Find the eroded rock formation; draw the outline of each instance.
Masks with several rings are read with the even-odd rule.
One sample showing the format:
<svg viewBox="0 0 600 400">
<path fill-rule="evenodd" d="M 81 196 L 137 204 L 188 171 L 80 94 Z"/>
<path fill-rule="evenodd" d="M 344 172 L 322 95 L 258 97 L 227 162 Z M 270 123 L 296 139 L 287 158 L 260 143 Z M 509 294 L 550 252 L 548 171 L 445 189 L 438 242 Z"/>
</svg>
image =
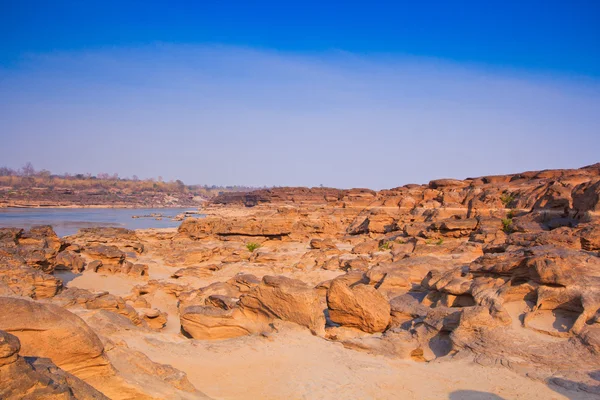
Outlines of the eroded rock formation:
<svg viewBox="0 0 600 400">
<path fill-rule="evenodd" d="M 505 367 L 532 385 L 543 385 L 571 397 L 600 396 L 596 378 L 600 355 L 600 164 L 574 170 L 537 171 L 466 179 L 437 179 L 426 185 L 410 185 L 377 192 L 365 189 L 277 188 L 244 194 L 224 194 L 203 209 L 206 218 L 185 218 L 178 230 L 131 231 L 111 228 L 90 228 L 70 237 L 59 239 L 49 227 L 0 230 L 0 309 L 0 339 L 0 374 L 23 376 L 16 384 L 0 389 L 1 396 L 9 398 L 35 393 L 53 398 L 111 398 L 164 397 L 176 392 L 176 398 L 203 398 L 195 382 L 203 382 L 197 371 L 200 351 L 233 353 L 288 339 L 292 333 L 305 336 L 298 343 L 317 341 L 324 347 L 424 362 L 444 360 L 450 363 Z M 218 390 L 208 385 L 217 398 L 229 397 Z M 264 382 L 257 386 L 273 388 Z"/>
</svg>

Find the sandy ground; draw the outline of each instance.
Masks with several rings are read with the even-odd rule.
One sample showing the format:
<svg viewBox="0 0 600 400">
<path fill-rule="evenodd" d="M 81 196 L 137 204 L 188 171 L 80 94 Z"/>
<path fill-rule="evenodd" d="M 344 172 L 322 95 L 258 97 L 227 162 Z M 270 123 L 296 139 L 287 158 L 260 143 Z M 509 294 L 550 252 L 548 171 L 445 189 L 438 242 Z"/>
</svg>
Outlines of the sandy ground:
<svg viewBox="0 0 600 400">
<path fill-rule="evenodd" d="M 341 344 L 327 341 L 311 335 L 308 331 L 283 323 L 279 332 L 268 337 L 252 336 L 220 341 L 201 341 L 184 339 L 174 334 L 139 334 L 135 332 L 120 332 L 115 338 L 124 340 L 129 347 L 147 354 L 153 361 L 168 364 L 186 372 L 191 383 L 208 395 L 216 399 L 451 399 L 586 399 L 585 395 L 565 397 L 542 382 L 530 380 L 501 367 L 497 368 L 483 367 L 467 361 L 420 363 L 376 356 L 344 348 Z"/>
</svg>

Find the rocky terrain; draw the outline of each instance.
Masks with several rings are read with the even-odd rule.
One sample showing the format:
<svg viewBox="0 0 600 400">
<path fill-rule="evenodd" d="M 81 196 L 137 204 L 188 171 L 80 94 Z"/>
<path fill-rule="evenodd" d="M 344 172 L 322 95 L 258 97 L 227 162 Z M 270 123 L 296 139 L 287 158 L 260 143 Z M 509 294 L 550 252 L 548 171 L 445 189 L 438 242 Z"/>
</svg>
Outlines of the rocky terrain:
<svg viewBox="0 0 600 400">
<path fill-rule="evenodd" d="M 220 195 L 203 208 L 206 218 L 186 218 L 178 229 L 128 231 L 120 228 L 84 228 L 76 235 L 59 238 L 50 227 L 0 230 L 0 399 L 101 399 L 371 399 L 600 399 L 600 164 L 579 169 L 538 171 L 458 180 L 446 179 L 375 192 L 367 189 L 283 188 Z"/>
</svg>

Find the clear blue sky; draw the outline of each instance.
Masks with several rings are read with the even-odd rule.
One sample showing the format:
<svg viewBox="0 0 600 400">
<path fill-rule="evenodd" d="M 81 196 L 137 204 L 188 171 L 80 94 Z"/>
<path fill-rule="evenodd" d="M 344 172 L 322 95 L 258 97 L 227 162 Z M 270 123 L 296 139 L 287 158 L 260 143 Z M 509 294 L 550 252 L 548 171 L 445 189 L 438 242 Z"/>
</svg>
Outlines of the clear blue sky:
<svg viewBox="0 0 600 400">
<path fill-rule="evenodd" d="M 214 43 L 304 52 L 324 51 L 336 49 L 365 53 L 398 53 L 523 68 L 531 68 L 597 76 L 600 70 L 600 2 L 595 0 L 495 1 L 264 1 L 77 1 L 54 1 L 2 0 L 0 19 L 0 50 L 2 63 L 14 62 L 25 52 L 43 52 L 59 50 L 75 50 L 111 46 L 129 46 L 155 42 L 182 43 Z"/>
<path fill-rule="evenodd" d="M 62 172 L 112 172 L 183 179 L 189 183 L 359 186 L 386 187 L 443 176 L 460 177 L 535 168 L 574 167 L 598 161 L 589 146 L 599 149 L 600 1 L 388 1 L 384 2 L 186 1 L 0 1 L 0 164 L 17 166 L 30 159 L 37 167 Z M 504 153 L 495 157 L 490 147 Z"/>
</svg>

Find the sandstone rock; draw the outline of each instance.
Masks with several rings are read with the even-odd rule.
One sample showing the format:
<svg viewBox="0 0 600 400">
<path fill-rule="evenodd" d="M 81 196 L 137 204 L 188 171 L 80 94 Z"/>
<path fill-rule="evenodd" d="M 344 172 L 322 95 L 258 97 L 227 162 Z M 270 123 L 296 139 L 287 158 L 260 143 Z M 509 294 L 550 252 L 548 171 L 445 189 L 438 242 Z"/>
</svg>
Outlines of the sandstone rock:
<svg viewBox="0 0 600 400">
<path fill-rule="evenodd" d="M 178 297 L 179 299 L 179 309 L 182 310 L 190 306 L 203 306 L 206 304 L 206 300 L 211 296 L 216 295 L 220 295 L 233 298 L 239 298 L 242 292 L 234 285 L 224 282 L 215 282 L 203 288 L 181 292 Z"/>
<path fill-rule="evenodd" d="M 482 177 L 482 179 L 483 183 L 488 184 L 508 183 L 511 179 L 513 175 L 494 175 L 492 176 L 486 176 Z"/>
<path fill-rule="evenodd" d="M 390 305 L 385 297 L 372 287 L 364 285 L 356 285 L 350 288 L 340 281 L 334 280 L 331 285 L 327 293 L 327 302 L 329 310 L 329 315 L 332 321 L 343 326 L 354 327 L 370 333 L 385 331 L 390 321 Z"/>
<path fill-rule="evenodd" d="M 199 266 L 182 268 L 174 272 L 170 277 L 177 279 L 184 277 L 206 278 L 211 276 L 216 271 L 220 270 L 222 267 L 217 264 L 210 264 L 205 266 Z"/>
<path fill-rule="evenodd" d="M 350 271 L 338 276 L 334 279 L 330 280 L 319 283 L 315 288 L 320 291 L 321 295 L 326 296 L 327 292 L 331 286 L 332 282 L 335 280 L 348 286 L 352 286 L 358 284 L 366 284 L 370 282 L 363 272 L 359 271 Z"/>
<path fill-rule="evenodd" d="M 3 247 L 16 247 L 18 243 L 18 239 L 22 234 L 25 230 L 18 228 L 0 228 L 0 245 Z"/>
<path fill-rule="evenodd" d="M 340 269 L 347 271 L 367 271 L 369 267 L 369 261 L 364 257 L 360 256 L 356 257 L 357 256 L 349 258 L 340 258 Z"/>
<path fill-rule="evenodd" d="M 144 246 L 135 231 L 123 228 L 113 227 L 95 227 L 91 228 L 81 228 L 76 235 L 72 235 L 65 239 L 68 244 L 72 246 L 77 246 L 86 247 L 92 245 L 115 245 L 121 250 L 125 252 L 131 251 L 140 255 L 144 250 Z"/>
<path fill-rule="evenodd" d="M 13 334 L 19 338 L 21 345 L 21 354 L 25 356 L 49 357 L 56 365 L 82 379 L 94 376 L 111 375 L 113 372 L 104 354 L 104 347 L 94 332 L 77 316 L 56 305 L 39 303 L 20 299 L 1 297 L 0 302 L 0 309 L 11 310 L 10 313 L 0 313 L 0 329 Z"/>
<path fill-rule="evenodd" d="M 534 210 L 555 210 L 562 212 L 572 207 L 572 191 L 569 186 L 557 181 L 553 181 L 547 185 L 543 194 L 539 196 L 533 207 Z"/>
<path fill-rule="evenodd" d="M 84 289 L 74 288 L 70 288 L 65 290 L 59 295 L 54 298 L 53 302 L 65 308 L 74 307 L 82 307 L 88 309 L 102 309 L 114 312 L 123 315 L 136 325 L 142 324 L 142 320 L 134 308 L 126 304 L 125 300 L 120 297 L 110 294 L 107 292 L 93 293 Z"/>
<path fill-rule="evenodd" d="M 251 236 L 276 237 L 286 236 L 292 233 L 293 220 L 282 217 L 275 217 L 271 218 L 260 219 L 252 218 L 223 220 L 219 218 L 185 219 L 178 229 L 179 233 L 187 236 L 193 239 L 197 239 L 213 235 L 228 236 L 228 235 Z"/>
<path fill-rule="evenodd" d="M 377 240 L 369 240 L 358 244 L 352 249 L 352 253 L 357 254 L 373 253 L 379 250 L 380 242 Z"/>
<path fill-rule="evenodd" d="M 437 231 L 439 231 L 442 235 L 456 238 L 465 236 L 469 236 L 477 227 L 479 223 L 477 219 L 473 218 L 464 219 L 454 218 L 450 218 L 442 221 L 436 222 L 432 224 L 432 228 Z"/>
<path fill-rule="evenodd" d="M 120 269 L 121 264 L 125 261 L 125 253 L 120 250 L 115 246 L 97 245 L 93 245 L 85 249 L 85 253 L 93 259 L 101 261 L 102 265 L 101 266 L 102 270 L 113 270 Z"/>
<path fill-rule="evenodd" d="M 4 284 L 10 289 L 13 294 L 20 296 L 30 297 L 34 299 L 39 299 L 50 298 L 59 293 L 62 288 L 62 284 L 61 280 L 27 265 L 14 266 L 3 264 L 0 256 L 0 283 Z"/>
<path fill-rule="evenodd" d="M 64 251 L 59 253 L 56 257 L 56 262 L 55 269 L 59 269 L 70 270 L 74 272 L 81 272 L 84 270 L 86 263 L 84 259 L 78 254 L 74 252 L 70 251 Z"/>
<path fill-rule="evenodd" d="M 190 383 L 185 372 L 166 364 L 162 364 L 152 361 L 145 353 L 128 348 L 123 342 L 116 345 L 111 345 L 107 353 L 108 357 L 119 373 L 132 382 L 132 384 L 127 385 L 128 382 L 114 388 L 113 397 L 138 398 L 154 398 L 201 399 L 208 399 L 210 398 L 198 390 Z"/>
<path fill-rule="evenodd" d="M 450 188 L 460 188 L 468 185 L 468 183 L 466 182 L 454 179 L 436 179 L 438 180 L 433 180 L 429 182 L 429 186 L 431 189 Z"/>
<path fill-rule="evenodd" d="M 496 245 L 495 248 L 498 251 L 506 251 L 515 246 L 527 248 L 531 247 L 553 245 L 553 246 L 577 249 L 582 248 L 583 239 L 574 235 L 571 229 L 565 228 L 560 228 L 553 230 L 534 233 L 513 233 L 506 238 L 504 246 Z"/>
<path fill-rule="evenodd" d="M 372 209 L 366 217 L 360 216 L 347 228 L 347 233 L 351 235 L 357 235 L 371 232 L 376 233 L 385 233 L 397 230 L 397 227 L 395 219 L 384 211 L 377 209 Z"/>
<path fill-rule="evenodd" d="M 276 318 L 296 323 L 306 327 L 316 334 L 324 334 L 325 319 L 318 292 L 301 281 L 280 276 L 267 276 L 263 277 L 262 283 L 249 292 L 240 297 L 240 306 L 243 310 L 269 318 Z"/>
<path fill-rule="evenodd" d="M 144 264 L 135 264 L 125 259 L 127 255 L 115 246 L 95 245 L 90 247 L 86 248 L 85 253 L 87 256 L 95 259 L 88 264 L 88 269 L 100 273 L 108 273 L 115 274 L 119 273 L 139 277 L 148 277 L 148 266 Z"/>
<path fill-rule="evenodd" d="M 212 259 L 218 254 L 220 250 L 216 248 L 201 245 L 199 246 L 190 246 L 189 243 L 182 243 L 182 245 L 174 245 L 168 250 L 170 250 L 165 256 L 165 261 L 167 265 L 178 266 L 184 265 L 187 266 L 196 266 Z M 244 258 L 237 254 L 236 261 L 240 261 Z M 250 255 L 247 250 L 245 252 L 245 259 L 248 259 Z"/>
<path fill-rule="evenodd" d="M 109 399 L 81 380 L 55 366 L 50 360 L 41 358 L 31 358 L 27 360 L 19 356 L 21 346 L 18 337 L 0 330 L 0 383 L 0 398 L 8 400 L 13 400 L 29 398 L 34 399 L 61 399 L 104 400 Z"/>
<path fill-rule="evenodd" d="M 21 229 L 5 228 L 0 233 L 0 257 L 7 259 L 11 258 L 13 264 L 21 265 L 25 264 L 45 272 L 52 272 L 54 268 L 55 258 L 61 246 L 60 240 L 50 226 L 35 226 L 27 231 Z"/>
<path fill-rule="evenodd" d="M 370 285 L 375 285 L 383 291 L 393 293 L 404 292 L 411 289 L 417 289 L 421 284 L 423 279 L 431 269 L 442 270 L 450 269 L 454 264 L 453 262 L 430 256 L 408 257 L 391 263 L 383 263 L 373 267 L 368 270 L 365 275 Z"/>
<path fill-rule="evenodd" d="M 415 297 L 407 293 L 396 297 L 390 300 L 391 314 L 391 327 L 398 327 L 403 326 L 407 331 L 410 327 L 412 321 L 418 318 L 424 319 L 430 311 L 429 307 L 419 303 Z"/>
<path fill-rule="evenodd" d="M 215 307 L 227 310 L 233 309 L 237 304 L 239 300 L 237 298 L 220 295 L 210 295 L 205 301 L 206 305 Z"/>
<path fill-rule="evenodd" d="M 161 291 L 169 295 L 172 295 L 178 298 L 184 293 L 190 289 L 190 285 L 154 280 L 149 280 L 147 284 L 141 285 L 137 285 L 132 289 L 132 293 L 131 295 L 132 299 L 138 297 L 156 293 L 157 291 Z"/>
<path fill-rule="evenodd" d="M 148 277 L 148 266 L 145 264 L 141 264 L 137 263 L 135 264 L 128 261 L 124 261 L 121 265 L 121 269 L 118 272 L 132 276 L 139 277 Z"/>
<path fill-rule="evenodd" d="M 279 260 L 279 256 L 276 249 L 259 248 L 252 252 L 250 257 L 250 261 L 257 263 L 264 263 L 275 262 Z"/>
<path fill-rule="evenodd" d="M 184 332 L 193 338 L 209 340 L 233 338 L 259 332 L 267 328 L 267 325 L 247 317 L 239 308 L 227 309 L 219 308 L 211 306 L 189 306 L 184 309 L 181 314 L 181 325 Z"/>
<path fill-rule="evenodd" d="M 87 264 L 88 269 L 94 272 L 98 272 L 103 265 L 102 261 L 98 260 L 94 260 Z"/>
<path fill-rule="evenodd" d="M 573 208 L 576 212 L 578 216 L 582 216 L 589 212 L 596 213 L 600 210 L 600 179 L 597 178 L 581 184 L 574 188 L 572 196 L 573 198 Z"/>
<path fill-rule="evenodd" d="M 246 274 L 242 273 L 236 275 L 228 280 L 227 283 L 233 286 L 241 293 L 246 293 L 252 290 L 252 289 L 260 284 L 261 280 L 255 276 L 251 274 Z"/>
<path fill-rule="evenodd" d="M 340 260 L 339 256 L 334 256 L 325 261 L 321 267 L 322 269 L 327 270 L 336 270 L 340 269 Z"/>
<path fill-rule="evenodd" d="M 168 319 L 168 314 L 157 309 L 140 309 L 140 314 L 147 326 L 155 330 L 159 330 L 163 328 L 166 324 Z"/>
<path fill-rule="evenodd" d="M 581 240 L 581 248 L 588 251 L 600 251 L 600 227 L 596 225 L 591 226 L 584 229 L 580 233 L 581 237 L 580 242 Z"/>
<path fill-rule="evenodd" d="M 374 337 L 371 335 L 347 339 L 342 339 L 342 343 L 344 347 L 356 350 L 360 350 L 379 355 L 403 359 L 411 359 L 415 361 L 426 361 L 423 356 L 423 351 L 422 346 L 418 341 L 417 337 L 409 332 L 402 330 L 388 330 L 380 337 Z"/>
<path fill-rule="evenodd" d="M 337 247 L 335 243 L 332 239 L 328 238 L 329 239 L 319 239 L 315 238 L 310 241 L 310 247 L 313 249 L 337 249 Z"/>
<path fill-rule="evenodd" d="M 299 261 L 293 265 L 295 269 L 306 270 L 311 270 L 315 268 L 323 267 L 330 259 L 334 258 L 338 258 L 340 252 L 337 248 L 335 249 L 310 250 L 302 255 Z"/>
</svg>

